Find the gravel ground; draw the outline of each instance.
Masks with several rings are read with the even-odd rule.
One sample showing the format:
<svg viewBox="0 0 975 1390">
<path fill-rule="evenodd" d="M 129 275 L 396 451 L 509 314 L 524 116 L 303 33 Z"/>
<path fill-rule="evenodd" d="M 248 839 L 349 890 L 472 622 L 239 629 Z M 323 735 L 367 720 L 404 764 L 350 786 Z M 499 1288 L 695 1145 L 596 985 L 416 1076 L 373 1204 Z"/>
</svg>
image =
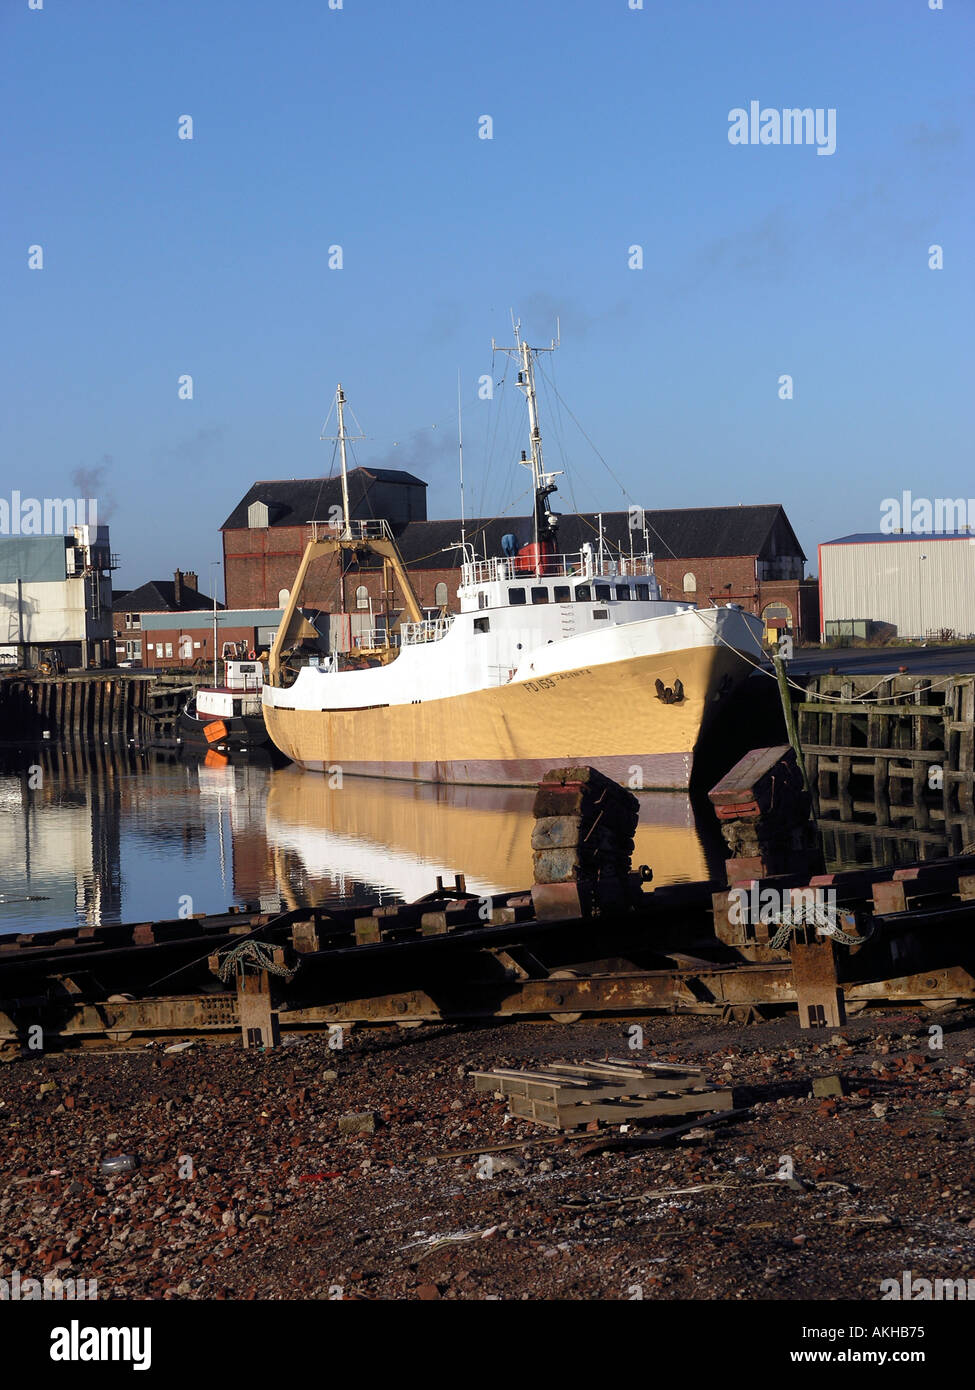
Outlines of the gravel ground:
<svg viewBox="0 0 975 1390">
<path fill-rule="evenodd" d="M 863 1014 L 838 1034 L 801 1033 L 793 1016 L 742 1028 L 685 1016 L 645 1020 L 642 1051 L 630 1051 L 624 1022 L 350 1031 L 337 1051 L 321 1036 L 298 1039 L 267 1055 L 204 1042 L 172 1055 L 159 1044 L 133 1050 L 20 1059 L 0 1068 L 0 1275 L 96 1279 L 101 1298 L 170 1299 L 744 1299 L 879 1299 L 882 1278 L 975 1278 L 975 1010 L 934 1017 L 891 1012 Z M 553 1133 L 506 1116 L 506 1103 L 474 1090 L 472 1070 L 620 1057 L 697 1064 L 755 1108 L 751 1116 L 663 1148 L 585 1156 L 571 1137 L 493 1155 L 493 1176 L 484 1177 L 480 1149 Z M 814 1076 L 842 1075 L 849 1094 L 825 1100 L 811 1098 Z M 99 1161 L 120 1151 L 136 1156 L 138 1167 L 126 1176 L 103 1177 Z M 373 1134 L 340 1134 L 339 1119 L 363 1111 L 376 1117 Z"/>
</svg>

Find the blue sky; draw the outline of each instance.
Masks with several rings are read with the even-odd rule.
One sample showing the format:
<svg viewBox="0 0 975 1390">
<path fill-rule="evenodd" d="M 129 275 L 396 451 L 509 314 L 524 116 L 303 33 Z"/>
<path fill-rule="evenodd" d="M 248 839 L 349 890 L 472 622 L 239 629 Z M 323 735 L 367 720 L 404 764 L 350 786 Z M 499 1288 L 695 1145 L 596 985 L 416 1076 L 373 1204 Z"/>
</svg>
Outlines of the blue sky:
<svg viewBox="0 0 975 1390">
<path fill-rule="evenodd" d="M 4 214 L 1 227 L 4 396 L 1 494 L 70 496 L 80 475 L 102 469 L 96 492 L 121 559 L 120 586 L 194 567 L 204 586 L 223 520 L 254 479 L 328 473 L 333 449 L 318 437 L 340 378 L 367 438 L 355 447 L 358 462 L 412 468 L 429 482 L 429 515 L 456 515 L 456 373 L 461 373 L 469 511 L 523 510 L 525 477 L 511 463 L 525 443 L 524 404 L 509 385 L 490 402 L 477 400 L 478 377 L 492 370 L 490 339 L 509 342 L 512 307 L 531 341 L 548 342 L 561 315 L 562 349 L 543 363 L 542 424 L 548 466 L 568 469 L 558 500 L 561 510 L 782 501 L 814 567 L 817 542 L 879 525 L 881 500 L 891 495 L 958 496 L 974 492 L 972 461 L 972 0 L 820 0 L 816 5 L 647 0 L 642 11 L 621 0 L 348 0 L 336 11 L 323 0 L 200 0 L 192 5 L 126 0 L 7 0 L 1 15 Z M 765 107 L 836 108 L 836 150 L 728 143 L 729 111 L 755 100 Z M 605 466 L 552 394 L 551 380 L 602 456 Z M 928 269 L 928 245 L 944 246 L 944 270 Z M 30 245 L 43 246 L 43 270 L 27 269 Z M 193 140 L 177 139 L 180 116 L 193 116 Z M 193 400 L 178 399 L 178 378 L 193 376 Z M 793 376 L 794 400 L 778 399 L 781 375 Z M 628 268 L 629 246 L 643 247 L 643 270 Z M 480 116 L 493 117 L 493 140 L 478 139 Z M 343 246 L 343 269 L 327 268 L 332 244 Z"/>
</svg>

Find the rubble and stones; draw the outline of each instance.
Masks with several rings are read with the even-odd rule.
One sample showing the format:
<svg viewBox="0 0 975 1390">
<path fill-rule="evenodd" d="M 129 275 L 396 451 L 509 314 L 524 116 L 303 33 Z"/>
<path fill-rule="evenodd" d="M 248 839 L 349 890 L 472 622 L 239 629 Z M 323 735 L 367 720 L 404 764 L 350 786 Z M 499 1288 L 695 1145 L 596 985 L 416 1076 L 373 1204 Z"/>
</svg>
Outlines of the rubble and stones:
<svg viewBox="0 0 975 1390">
<path fill-rule="evenodd" d="M 628 1054 L 628 1023 L 586 1021 L 564 1026 L 350 1030 L 339 1052 L 323 1037 L 296 1038 L 269 1054 L 206 1042 L 172 1055 L 159 1045 L 18 1059 L 0 1068 L 0 1275 L 96 1279 L 103 1298 L 642 1299 L 878 1299 L 880 1282 L 910 1268 L 919 1277 L 975 1278 L 975 1010 L 930 1016 L 888 1010 L 859 1016 L 837 1034 L 799 1033 L 794 1016 L 742 1028 L 688 1016 L 644 1019 L 642 1050 Z M 733 1085 L 752 1113 L 735 1124 L 701 1129 L 666 1147 L 583 1155 L 584 1142 L 506 1116 L 506 1102 L 473 1090 L 471 1071 L 627 1056 L 704 1067 L 709 1081 Z M 131 1172 L 105 1173 L 103 1159 L 118 1154 L 138 1156 Z M 815 1087 L 814 1080 L 840 1076 L 844 1084 Z"/>
</svg>

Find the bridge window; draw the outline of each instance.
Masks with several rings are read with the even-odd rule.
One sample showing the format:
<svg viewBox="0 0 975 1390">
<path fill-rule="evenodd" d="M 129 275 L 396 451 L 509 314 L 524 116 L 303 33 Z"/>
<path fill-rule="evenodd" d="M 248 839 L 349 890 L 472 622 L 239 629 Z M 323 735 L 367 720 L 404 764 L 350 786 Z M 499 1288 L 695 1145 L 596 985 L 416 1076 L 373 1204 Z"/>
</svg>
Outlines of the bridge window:
<svg viewBox="0 0 975 1390">
<path fill-rule="evenodd" d="M 612 592 L 609 585 L 601 584 L 595 585 L 595 597 L 597 601 L 609 601 L 612 597 Z"/>
<path fill-rule="evenodd" d="M 557 586 L 554 587 L 553 595 L 555 603 L 562 603 L 569 602 L 571 598 L 571 591 L 569 586 Z"/>
<path fill-rule="evenodd" d="M 357 609 L 366 611 L 369 607 L 369 596 L 367 587 L 364 585 L 357 586 L 355 596 Z"/>
<path fill-rule="evenodd" d="M 490 629 L 490 618 L 486 617 L 479 617 L 474 619 L 473 624 L 474 631 L 477 633 L 487 633 Z"/>
<path fill-rule="evenodd" d="M 538 586 L 531 589 L 532 604 L 541 604 L 550 602 L 550 595 L 547 586 Z"/>
<path fill-rule="evenodd" d="M 435 595 L 434 600 L 436 606 L 442 608 L 447 606 L 448 600 L 448 593 L 447 584 L 443 582 L 438 582 L 435 587 Z"/>
<path fill-rule="evenodd" d="M 649 601 L 650 595 L 649 586 L 645 584 L 638 584 L 636 587 L 637 599 L 641 601 Z"/>
<path fill-rule="evenodd" d="M 575 596 L 577 601 L 591 601 L 591 588 L 588 584 L 576 585 Z"/>
<path fill-rule="evenodd" d="M 628 586 L 619 586 L 616 590 L 616 596 L 617 600 L 629 600 L 631 597 L 631 592 Z"/>
<path fill-rule="evenodd" d="M 524 588 L 509 588 L 508 593 L 509 605 L 524 605 L 526 602 L 526 592 Z"/>
</svg>

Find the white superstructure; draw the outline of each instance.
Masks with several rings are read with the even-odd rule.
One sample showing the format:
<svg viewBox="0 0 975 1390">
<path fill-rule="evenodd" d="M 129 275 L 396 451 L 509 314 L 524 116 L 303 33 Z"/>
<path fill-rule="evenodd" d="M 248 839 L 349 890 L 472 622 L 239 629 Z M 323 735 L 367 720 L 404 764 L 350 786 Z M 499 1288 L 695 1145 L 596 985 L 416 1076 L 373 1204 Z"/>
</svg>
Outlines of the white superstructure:
<svg viewBox="0 0 975 1390">
<path fill-rule="evenodd" d="M 762 623 L 734 606 L 701 610 L 691 605 L 661 599 L 650 553 L 597 564 L 592 547 L 576 555 L 546 555 L 542 574 L 518 573 L 521 557 L 462 562 L 458 615 L 403 625 L 398 655 L 386 664 L 360 671 L 304 666 L 291 687 L 264 686 L 264 705 L 293 709 L 347 710 L 408 704 L 531 679 L 567 669 L 607 664 L 633 656 L 712 645 L 720 641 L 760 657 Z"/>
</svg>

